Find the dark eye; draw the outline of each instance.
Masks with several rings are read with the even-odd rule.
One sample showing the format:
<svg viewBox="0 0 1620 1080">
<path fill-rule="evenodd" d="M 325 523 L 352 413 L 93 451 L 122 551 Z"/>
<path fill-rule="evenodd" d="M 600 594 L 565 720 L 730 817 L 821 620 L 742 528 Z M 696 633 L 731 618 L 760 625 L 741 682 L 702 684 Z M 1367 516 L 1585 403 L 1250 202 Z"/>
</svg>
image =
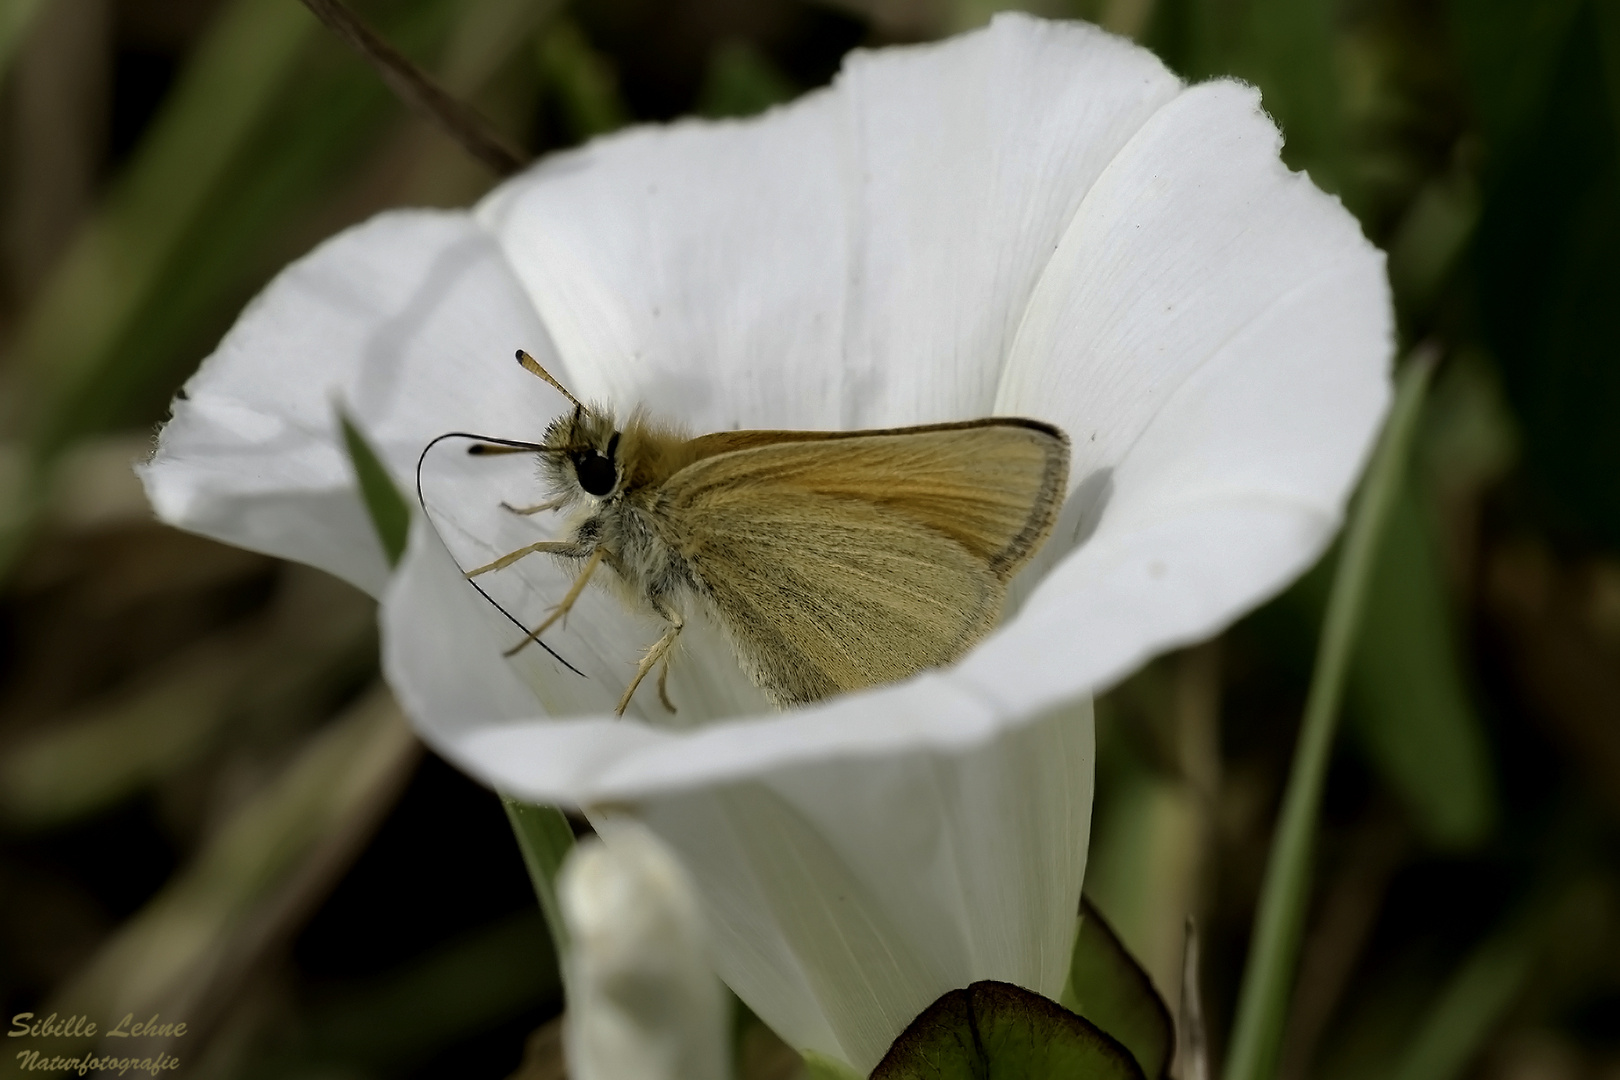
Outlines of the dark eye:
<svg viewBox="0 0 1620 1080">
<path fill-rule="evenodd" d="M 615 485 L 617 477 L 615 465 L 612 460 L 598 451 L 594 450 L 574 455 L 574 463 L 579 484 L 584 491 L 593 496 L 602 496 L 611 492 Z"/>
</svg>

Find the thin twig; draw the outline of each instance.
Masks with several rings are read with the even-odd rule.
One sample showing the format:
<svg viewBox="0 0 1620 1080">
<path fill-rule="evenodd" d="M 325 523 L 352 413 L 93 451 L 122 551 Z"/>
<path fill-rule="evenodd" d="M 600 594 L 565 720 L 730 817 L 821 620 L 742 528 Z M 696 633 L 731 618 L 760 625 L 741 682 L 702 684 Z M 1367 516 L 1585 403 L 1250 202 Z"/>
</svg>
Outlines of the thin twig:
<svg viewBox="0 0 1620 1080">
<path fill-rule="evenodd" d="M 376 68 L 384 81 L 402 101 L 434 121 L 455 141 L 499 176 L 509 176 L 523 169 L 527 163 L 526 156 L 510 147 L 474 109 L 448 92 L 431 77 L 390 45 L 339 0 L 302 0 L 306 7 L 326 26 L 345 40 Z"/>
</svg>

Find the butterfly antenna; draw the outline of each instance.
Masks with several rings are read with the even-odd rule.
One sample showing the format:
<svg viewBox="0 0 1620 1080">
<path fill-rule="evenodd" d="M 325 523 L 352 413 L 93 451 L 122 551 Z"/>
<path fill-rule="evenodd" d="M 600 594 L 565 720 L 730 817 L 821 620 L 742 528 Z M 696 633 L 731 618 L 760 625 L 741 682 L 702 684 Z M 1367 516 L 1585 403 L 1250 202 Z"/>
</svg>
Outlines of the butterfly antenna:
<svg viewBox="0 0 1620 1080">
<path fill-rule="evenodd" d="M 541 378 L 561 393 L 577 409 L 583 412 L 590 412 L 576 397 L 551 375 L 526 351 L 519 349 L 516 353 L 516 358 L 524 369 Z"/>
<path fill-rule="evenodd" d="M 430 441 L 419 456 L 416 471 L 416 492 L 423 514 L 431 520 L 426 507 L 422 481 L 422 471 L 427 455 L 439 442 L 453 438 L 475 440 L 473 447 L 469 448 L 469 453 L 507 453 L 528 451 L 545 452 L 549 449 L 541 444 L 505 439 L 458 431 L 441 434 Z M 570 670 L 582 677 L 588 677 L 543 641 L 533 637 L 530 629 L 508 611 L 475 581 L 469 578 L 467 582 L 490 604 L 530 639 Z"/>
</svg>

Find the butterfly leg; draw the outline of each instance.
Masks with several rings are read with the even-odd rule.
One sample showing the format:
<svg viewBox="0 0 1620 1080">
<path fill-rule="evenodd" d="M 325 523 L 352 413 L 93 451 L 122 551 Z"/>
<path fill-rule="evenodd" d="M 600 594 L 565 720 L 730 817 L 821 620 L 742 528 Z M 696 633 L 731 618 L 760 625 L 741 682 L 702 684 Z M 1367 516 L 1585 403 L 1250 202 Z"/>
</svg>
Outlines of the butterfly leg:
<svg viewBox="0 0 1620 1080">
<path fill-rule="evenodd" d="M 667 653 L 661 668 L 657 686 L 659 697 L 661 702 L 668 712 L 674 715 L 678 711 L 672 702 L 667 691 L 667 681 L 670 665 Z"/>
<path fill-rule="evenodd" d="M 592 574 L 604 559 L 605 549 L 597 548 L 591 554 L 578 577 L 563 598 L 546 619 L 532 630 L 528 634 L 521 642 L 506 651 L 503 655 L 510 657 L 537 639 L 547 629 L 568 613 L 583 591 Z"/>
<path fill-rule="evenodd" d="M 668 653 L 684 626 L 684 622 L 678 613 L 671 609 L 663 608 L 660 604 L 659 611 L 670 623 L 670 628 L 647 652 L 639 664 L 637 672 L 622 696 L 616 709 L 616 714 L 622 716 L 639 684 L 660 661 L 666 659 Z M 669 705 L 666 696 L 664 704 Z"/>
<path fill-rule="evenodd" d="M 470 579 L 488 572 L 504 568 L 531 554 L 545 552 L 583 557 L 589 553 L 581 550 L 577 541 L 541 541 L 516 550 L 505 555 L 488 564 L 465 572 L 464 576 Z"/>
</svg>

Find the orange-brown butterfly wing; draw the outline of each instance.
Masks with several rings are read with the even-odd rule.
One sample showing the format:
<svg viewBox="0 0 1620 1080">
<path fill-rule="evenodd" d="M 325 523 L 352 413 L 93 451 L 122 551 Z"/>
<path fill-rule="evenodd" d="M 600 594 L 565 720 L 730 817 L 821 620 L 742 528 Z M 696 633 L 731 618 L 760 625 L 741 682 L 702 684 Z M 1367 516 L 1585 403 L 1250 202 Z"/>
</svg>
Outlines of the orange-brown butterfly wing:
<svg viewBox="0 0 1620 1080">
<path fill-rule="evenodd" d="M 1049 534 L 1059 510 L 1067 477 L 1068 447 L 1062 432 L 1032 420 L 992 419 L 965 423 L 867 432 L 723 432 L 693 440 L 698 459 L 661 484 L 652 518 L 696 575 L 753 679 L 782 703 L 796 703 L 896 679 L 955 659 L 995 624 L 1009 579 Z"/>
</svg>

